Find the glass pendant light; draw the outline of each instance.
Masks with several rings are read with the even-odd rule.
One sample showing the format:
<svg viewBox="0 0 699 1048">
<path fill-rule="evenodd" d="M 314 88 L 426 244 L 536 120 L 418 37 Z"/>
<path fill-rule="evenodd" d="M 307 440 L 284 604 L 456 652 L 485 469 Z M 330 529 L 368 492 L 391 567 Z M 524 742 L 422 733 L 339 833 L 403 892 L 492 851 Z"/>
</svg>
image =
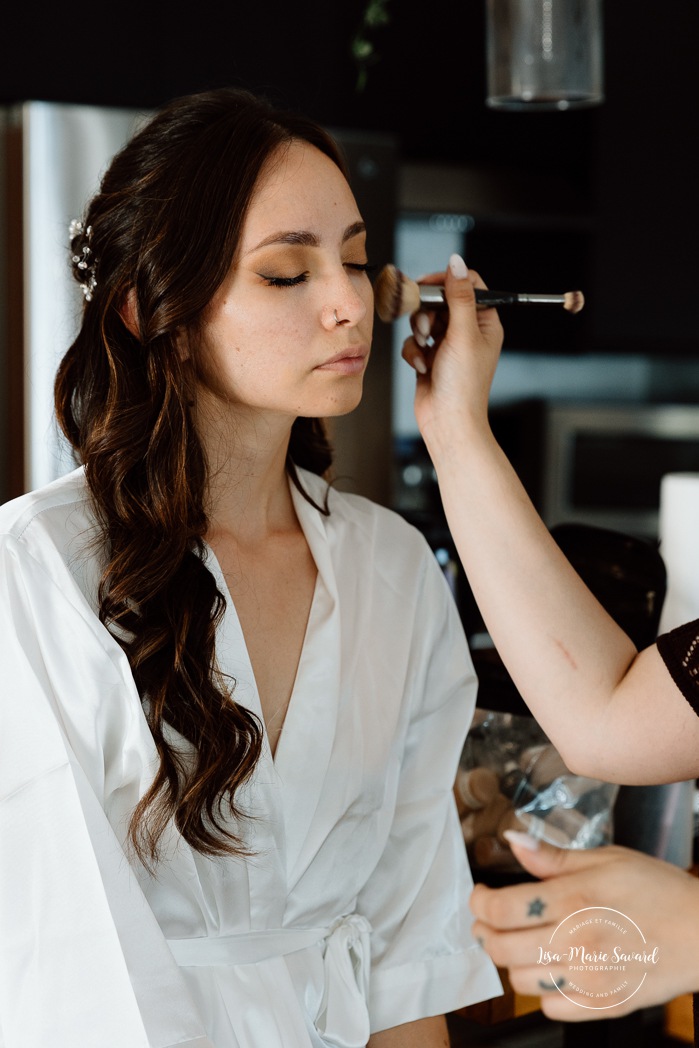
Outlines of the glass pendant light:
<svg viewBox="0 0 699 1048">
<path fill-rule="evenodd" d="M 602 0 L 486 0 L 487 93 L 486 104 L 493 109 L 528 111 L 543 110 L 561 110 L 597 105 L 604 100 Z"/>
</svg>

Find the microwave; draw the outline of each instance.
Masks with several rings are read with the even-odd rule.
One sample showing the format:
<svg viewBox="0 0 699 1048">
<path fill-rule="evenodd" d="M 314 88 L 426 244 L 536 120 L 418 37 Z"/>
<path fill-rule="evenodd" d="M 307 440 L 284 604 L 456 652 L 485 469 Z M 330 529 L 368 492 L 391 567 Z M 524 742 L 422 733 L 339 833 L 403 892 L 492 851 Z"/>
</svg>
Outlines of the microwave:
<svg viewBox="0 0 699 1048">
<path fill-rule="evenodd" d="M 657 541 L 661 479 L 665 474 L 680 472 L 699 473 L 699 405 L 663 404 L 553 404 L 547 405 L 544 411 L 541 453 L 541 512 L 547 526 L 571 522 L 590 524 Z"/>
</svg>

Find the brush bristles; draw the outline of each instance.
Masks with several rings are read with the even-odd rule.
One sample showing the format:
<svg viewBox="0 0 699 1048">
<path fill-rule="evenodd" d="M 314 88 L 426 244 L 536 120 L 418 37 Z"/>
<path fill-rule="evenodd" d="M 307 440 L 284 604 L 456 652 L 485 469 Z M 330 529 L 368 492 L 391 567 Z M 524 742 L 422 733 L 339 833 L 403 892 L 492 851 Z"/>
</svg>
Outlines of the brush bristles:
<svg viewBox="0 0 699 1048">
<path fill-rule="evenodd" d="M 405 276 L 396 266 L 390 264 L 383 267 L 374 284 L 375 304 L 376 311 L 381 320 L 388 322 L 394 322 L 398 317 L 417 311 L 420 306 L 420 293 L 418 284 Z"/>
<path fill-rule="evenodd" d="M 584 303 L 584 294 L 580 291 L 573 291 L 564 293 L 564 301 L 563 305 L 566 310 L 572 313 L 577 313 L 582 310 Z"/>
</svg>

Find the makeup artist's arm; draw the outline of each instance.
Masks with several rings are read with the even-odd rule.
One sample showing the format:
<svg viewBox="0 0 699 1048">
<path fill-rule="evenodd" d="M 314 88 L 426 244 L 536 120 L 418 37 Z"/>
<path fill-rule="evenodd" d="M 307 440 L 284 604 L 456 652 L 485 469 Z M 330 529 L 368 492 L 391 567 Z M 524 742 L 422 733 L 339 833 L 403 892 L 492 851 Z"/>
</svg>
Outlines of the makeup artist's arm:
<svg viewBox="0 0 699 1048">
<path fill-rule="evenodd" d="M 497 965 L 507 969 L 514 990 L 525 995 L 541 996 L 543 1012 L 552 1020 L 567 1021 L 612 1018 L 669 1001 L 678 995 L 699 990 L 699 956 L 696 945 L 699 928 L 699 879 L 679 868 L 639 852 L 615 846 L 586 850 L 561 850 L 516 833 L 509 838 L 514 852 L 527 871 L 542 880 L 496 889 L 475 885 L 470 904 L 476 918 L 473 929 Z M 641 930 L 650 953 L 657 946 L 657 963 L 648 965 L 648 974 L 639 990 L 625 1003 L 599 1012 L 581 1007 L 573 988 L 568 984 L 570 963 L 538 965 L 539 948 L 546 946 L 560 921 L 586 906 L 608 907 L 630 917 Z M 590 953 L 607 947 L 597 940 L 599 929 L 592 923 L 586 933 L 585 945 Z M 599 974 L 601 993 L 610 988 L 608 971 Z M 589 980 L 596 977 L 588 973 L 586 989 L 595 989 Z"/>
<path fill-rule="evenodd" d="M 476 311 L 473 288 L 484 285 L 474 272 L 466 276 L 463 261 L 453 256 L 444 279 L 450 318 L 445 332 L 441 316 L 434 319 L 433 330 L 438 348 L 420 348 L 414 337 L 405 342 L 404 355 L 418 370 L 415 403 L 416 418 L 436 470 L 445 511 L 454 540 L 489 633 L 522 696 L 573 772 L 625 783 L 654 783 L 693 778 L 699 774 L 699 719 L 678 690 L 654 645 L 641 654 L 581 582 L 542 522 L 493 435 L 488 422 L 488 397 L 502 342 L 502 329 L 495 310 Z M 419 340 L 419 321 L 412 321 Z"/>
<path fill-rule="evenodd" d="M 450 1041 L 444 1016 L 438 1016 L 415 1021 L 375 1033 L 370 1038 L 367 1048 L 449 1048 Z"/>
</svg>

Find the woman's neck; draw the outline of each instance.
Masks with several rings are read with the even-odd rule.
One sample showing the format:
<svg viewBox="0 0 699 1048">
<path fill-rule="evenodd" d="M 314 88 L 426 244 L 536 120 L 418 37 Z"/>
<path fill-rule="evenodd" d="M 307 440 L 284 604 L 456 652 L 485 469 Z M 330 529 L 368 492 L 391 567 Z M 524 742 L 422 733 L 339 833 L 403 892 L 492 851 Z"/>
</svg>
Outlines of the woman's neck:
<svg viewBox="0 0 699 1048">
<path fill-rule="evenodd" d="M 240 543 L 258 542 L 271 532 L 298 527 L 286 473 L 286 459 L 293 420 L 230 408 L 226 405 L 213 403 L 207 398 L 207 404 L 200 404 L 195 414 L 198 434 L 203 446 L 207 461 L 208 479 L 207 513 L 209 520 L 208 537 L 222 533 L 235 537 Z"/>
</svg>

